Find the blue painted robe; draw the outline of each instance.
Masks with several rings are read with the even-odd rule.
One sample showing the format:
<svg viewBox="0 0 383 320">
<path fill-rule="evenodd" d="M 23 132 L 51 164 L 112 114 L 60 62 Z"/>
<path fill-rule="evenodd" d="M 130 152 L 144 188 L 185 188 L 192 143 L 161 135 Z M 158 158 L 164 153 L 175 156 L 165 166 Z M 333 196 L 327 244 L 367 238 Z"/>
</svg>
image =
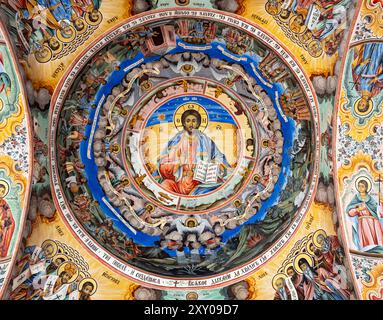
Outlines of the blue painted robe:
<svg viewBox="0 0 383 320">
<path fill-rule="evenodd" d="M 353 69 L 354 81 L 356 81 L 356 87 L 359 92 L 363 91 L 367 91 L 371 93 L 371 96 L 375 96 L 380 93 L 381 89 L 383 86 L 383 43 L 366 43 L 363 48 L 363 54 L 360 63 Z M 370 82 L 376 77 L 378 81 L 374 84 Z"/>
</svg>

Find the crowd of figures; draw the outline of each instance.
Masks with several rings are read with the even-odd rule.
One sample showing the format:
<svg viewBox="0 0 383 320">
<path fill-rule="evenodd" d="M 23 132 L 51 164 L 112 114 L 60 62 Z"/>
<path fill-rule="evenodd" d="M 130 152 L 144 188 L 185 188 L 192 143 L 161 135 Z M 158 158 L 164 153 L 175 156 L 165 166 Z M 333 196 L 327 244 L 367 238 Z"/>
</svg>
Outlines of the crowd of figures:
<svg viewBox="0 0 383 320">
<path fill-rule="evenodd" d="M 43 63 L 56 59 L 70 52 L 74 47 L 83 43 L 94 31 L 102 21 L 102 15 L 100 10 L 101 0 L 29 0 L 25 1 L 1 0 L 3 15 L 8 21 L 11 33 L 18 39 L 17 43 L 19 51 L 18 54 L 33 54 L 38 62 Z"/>
<path fill-rule="evenodd" d="M 320 1 L 308 0 L 269 0 L 265 6 L 267 12 L 272 15 L 284 32 L 287 37 L 307 50 L 310 55 L 316 58 L 321 56 L 323 52 L 328 55 L 334 55 L 337 51 L 343 38 L 347 23 L 347 10 L 350 6 L 351 0 Z"/>
<path fill-rule="evenodd" d="M 320 229 L 315 232 L 298 241 L 294 246 L 273 279 L 273 286 L 275 290 L 275 300 L 349 300 L 352 290 L 349 283 L 344 265 L 344 252 L 337 237 L 332 235 L 327 235 L 324 230 Z"/>
<path fill-rule="evenodd" d="M 23 257 L 17 262 L 16 269 L 16 275 L 11 284 L 13 289 L 9 297 L 13 300 L 90 300 L 92 295 L 97 291 L 97 283 L 88 272 L 89 266 L 81 255 L 74 249 L 61 242 L 48 239 L 42 243 L 41 247 L 35 245 L 26 247 Z"/>
</svg>

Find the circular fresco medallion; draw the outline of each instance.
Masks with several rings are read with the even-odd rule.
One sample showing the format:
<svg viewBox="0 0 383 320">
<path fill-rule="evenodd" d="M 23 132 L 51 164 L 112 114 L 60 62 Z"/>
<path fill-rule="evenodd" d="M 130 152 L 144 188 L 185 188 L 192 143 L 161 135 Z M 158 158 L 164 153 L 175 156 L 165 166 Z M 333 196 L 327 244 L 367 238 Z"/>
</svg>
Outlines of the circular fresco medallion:
<svg viewBox="0 0 383 320">
<path fill-rule="evenodd" d="M 314 191 L 318 167 L 319 125 L 315 96 L 303 71 L 286 50 L 264 31 L 236 16 L 210 10 L 170 10 L 141 15 L 125 22 L 94 42 L 72 66 L 55 93 L 50 126 L 50 142 L 51 180 L 57 206 L 68 225 L 89 251 L 123 275 L 156 288 L 201 288 L 209 286 L 223 286 L 244 277 L 270 259 L 292 236 L 306 213 Z"/>
<path fill-rule="evenodd" d="M 122 139 L 125 153 L 123 157 L 124 167 L 129 178 L 144 198 L 167 211 L 182 214 L 190 214 L 205 213 L 223 207 L 237 196 L 251 177 L 255 174 L 257 167 L 257 142 L 259 138 L 257 127 L 261 125 L 251 113 L 245 112 L 240 116 L 235 114 L 238 109 L 246 110 L 245 102 L 241 101 L 232 90 L 223 89 L 218 82 L 214 82 L 206 78 L 197 78 L 189 77 L 183 88 L 183 78 L 176 78 L 167 82 L 143 98 L 132 110 L 126 121 L 122 131 L 125 135 Z M 276 175 L 280 169 L 276 166 Z"/>
</svg>

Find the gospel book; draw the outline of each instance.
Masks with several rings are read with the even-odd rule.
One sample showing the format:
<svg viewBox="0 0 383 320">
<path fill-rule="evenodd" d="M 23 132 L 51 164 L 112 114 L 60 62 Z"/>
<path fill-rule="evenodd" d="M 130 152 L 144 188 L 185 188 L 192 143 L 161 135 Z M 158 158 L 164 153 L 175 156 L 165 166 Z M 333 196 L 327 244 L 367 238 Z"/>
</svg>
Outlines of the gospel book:
<svg viewBox="0 0 383 320">
<path fill-rule="evenodd" d="M 202 183 L 208 184 L 212 184 L 217 183 L 219 165 L 214 163 L 212 163 L 205 161 L 200 161 L 196 166 L 193 179 Z"/>
</svg>

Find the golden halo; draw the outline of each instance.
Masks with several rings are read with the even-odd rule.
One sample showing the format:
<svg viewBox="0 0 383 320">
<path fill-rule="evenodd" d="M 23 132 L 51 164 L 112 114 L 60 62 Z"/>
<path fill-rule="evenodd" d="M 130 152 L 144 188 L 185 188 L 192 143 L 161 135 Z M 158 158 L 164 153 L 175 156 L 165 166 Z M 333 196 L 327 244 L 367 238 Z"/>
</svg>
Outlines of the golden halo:
<svg viewBox="0 0 383 320">
<path fill-rule="evenodd" d="M 208 115 L 206 110 L 200 105 L 195 103 L 190 103 L 190 102 L 182 105 L 178 107 L 174 114 L 174 125 L 177 129 L 178 131 L 182 131 L 184 130 L 181 119 L 182 118 L 182 114 L 188 110 L 195 110 L 200 114 L 201 118 L 201 123 L 199 129 L 200 131 L 204 131 L 206 128 L 208 124 Z"/>
<path fill-rule="evenodd" d="M 80 17 L 78 18 L 77 19 L 73 21 L 73 24 L 78 34 L 82 34 L 86 32 L 88 28 L 88 27 L 83 18 Z M 83 29 L 79 30 L 75 27 L 75 22 L 78 21 L 82 21 L 84 26 Z"/>
<path fill-rule="evenodd" d="M 181 68 L 182 71 L 186 73 L 190 73 L 194 70 L 194 66 L 190 64 L 184 64 Z"/>
<path fill-rule="evenodd" d="M 322 235 L 326 238 L 327 236 L 326 232 L 322 229 L 320 229 L 316 231 L 313 235 L 313 240 L 312 240 L 314 245 L 318 248 L 320 248 L 324 245 L 319 244 L 318 239 L 319 236 Z"/>
<path fill-rule="evenodd" d="M 287 270 L 291 267 L 295 270 L 293 262 L 291 262 L 287 264 L 284 269 L 284 274 L 288 275 L 287 274 Z"/>
<path fill-rule="evenodd" d="M 55 241 L 48 239 L 50 240 L 45 240 L 42 244 L 42 248 L 44 251 L 45 254 L 45 250 L 44 250 L 48 245 L 52 245 L 54 249 L 52 255 L 51 253 L 48 257 L 47 255 L 46 258 L 51 258 L 56 255 L 57 251 L 58 251 L 58 247 Z"/>
<path fill-rule="evenodd" d="M 67 261 L 68 261 L 68 257 L 66 255 L 62 254 L 58 254 L 54 256 L 54 260 L 58 259 L 59 258 L 65 259 L 64 260 L 63 264 L 64 263 Z M 61 267 L 61 264 L 60 265 Z"/>
<path fill-rule="evenodd" d="M 197 219 L 193 218 L 188 218 L 187 220 L 186 218 L 184 225 L 189 228 L 195 228 L 198 224 L 198 223 Z M 192 223 L 192 226 L 189 227 L 188 224 L 191 223 Z"/>
<path fill-rule="evenodd" d="M 68 43 L 73 41 L 75 38 L 77 33 L 74 27 L 70 25 L 68 25 L 67 28 L 69 28 L 71 32 L 71 34 L 67 36 L 64 35 L 61 29 L 57 30 L 56 35 L 58 39 L 64 43 Z"/>
<path fill-rule="evenodd" d="M 316 58 L 320 57 L 321 56 L 323 52 L 323 47 L 322 49 L 320 42 L 318 40 L 314 40 L 312 41 L 311 41 L 308 45 L 307 49 L 310 55 Z M 318 50 L 315 52 L 314 53 L 312 48 L 314 44 L 319 44 L 320 48 L 320 50 Z"/>
<path fill-rule="evenodd" d="M 198 300 L 198 293 L 194 292 L 190 292 L 186 294 L 186 300 Z"/>
<path fill-rule="evenodd" d="M 41 50 L 36 51 L 34 54 L 36 60 L 40 63 L 45 63 L 49 61 L 52 57 L 52 50 L 45 44 L 44 44 Z"/>
<path fill-rule="evenodd" d="M 49 43 L 49 42 L 48 40 L 48 45 L 53 54 L 57 55 L 58 54 L 62 51 L 63 47 L 63 45 L 61 41 L 59 41 L 54 37 L 53 37 L 50 39 L 55 39 L 57 41 L 58 45 L 59 45 L 57 49 L 52 48 Z"/>
<path fill-rule="evenodd" d="M 175 1 L 176 5 L 183 6 L 187 6 L 190 2 L 190 0 L 177 0 Z"/>
<path fill-rule="evenodd" d="M 110 151 L 115 154 L 118 154 L 120 151 L 121 150 L 119 145 L 118 144 L 114 144 L 110 146 Z"/>
<path fill-rule="evenodd" d="M 146 92 L 150 91 L 153 86 L 152 82 L 151 82 L 147 80 L 144 81 L 140 84 L 141 90 Z"/>
<path fill-rule="evenodd" d="M 95 26 L 101 23 L 102 19 L 102 15 L 100 11 L 97 10 L 98 17 L 96 21 L 91 21 L 89 17 L 90 17 L 91 12 L 85 14 L 85 19 L 86 23 L 92 26 Z"/>
<path fill-rule="evenodd" d="M 9 186 L 8 182 L 4 180 L 0 180 L 0 186 L 4 186 L 5 190 L 3 195 L 1 196 L 4 197 L 9 193 Z"/>
<path fill-rule="evenodd" d="M 68 283 L 70 283 L 74 282 L 77 278 L 79 274 L 79 270 L 77 266 L 77 265 L 72 262 L 67 261 L 67 262 L 62 263 L 58 269 L 57 272 L 58 276 L 59 275 L 64 271 L 69 268 L 75 269 L 75 271 L 71 278 L 69 279 Z"/>
<path fill-rule="evenodd" d="M 292 17 L 290 21 L 289 20 L 289 24 L 290 30 L 296 34 L 301 34 L 305 32 L 307 28 L 305 24 L 304 24 L 300 26 L 300 30 L 297 32 L 293 31 L 291 27 L 292 24 L 293 26 L 294 21 L 297 19 L 298 15 L 294 15 L 296 16 Z"/>
<path fill-rule="evenodd" d="M 365 111 L 361 111 L 359 110 L 359 106 L 361 102 L 362 98 L 360 98 L 355 102 L 354 107 L 355 113 L 360 116 L 365 116 L 372 112 L 373 107 L 373 103 L 372 99 L 369 99 L 368 102 L 368 107 Z"/>
<path fill-rule="evenodd" d="M 155 208 L 155 206 L 151 203 L 149 203 L 145 205 L 145 208 L 147 212 L 152 212 Z"/>
<path fill-rule="evenodd" d="M 238 208 L 240 207 L 242 203 L 240 199 L 236 198 L 238 199 L 236 199 L 232 202 L 235 207 Z"/>
<path fill-rule="evenodd" d="M 120 111 L 120 115 L 125 116 L 128 114 L 128 110 L 126 109 L 121 109 Z"/>
<path fill-rule="evenodd" d="M 270 2 L 268 1 L 265 6 L 265 8 L 266 12 L 270 14 L 271 15 L 278 15 L 280 13 L 281 9 L 281 4 L 278 0 L 276 8 L 275 6 L 271 6 Z"/>
<path fill-rule="evenodd" d="M 299 265 L 299 261 L 302 259 L 306 260 L 310 267 L 313 267 L 314 262 L 312 258 L 309 254 L 305 253 L 300 253 L 302 254 L 297 255 L 294 260 L 294 267 L 297 272 L 301 274 L 303 273 Z"/>
<path fill-rule="evenodd" d="M 126 186 L 130 185 L 130 181 L 128 177 L 127 176 L 123 176 L 120 180 L 123 185 Z"/>
<path fill-rule="evenodd" d="M 268 148 L 269 144 L 269 140 L 267 139 L 263 139 L 261 144 L 263 148 Z"/>
<path fill-rule="evenodd" d="M 314 244 L 314 246 L 318 247 L 315 245 L 313 240 L 312 239 L 308 241 L 306 245 L 306 250 L 309 254 L 314 255 L 314 250 L 310 249 L 311 244 Z"/>
<path fill-rule="evenodd" d="M 283 22 L 283 23 L 287 23 L 288 24 L 290 20 L 294 17 L 292 14 L 292 12 L 290 12 L 287 18 L 281 16 L 282 10 L 282 6 L 281 9 L 278 14 L 278 16 L 279 20 Z M 286 10 L 285 8 L 284 10 Z"/>
<path fill-rule="evenodd" d="M 372 181 L 366 176 L 362 176 L 358 177 L 355 181 L 355 186 L 356 190 L 358 190 L 358 186 L 359 182 L 364 181 L 366 181 L 368 186 L 367 189 L 367 193 L 369 193 L 371 191 L 372 187 Z"/>
<path fill-rule="evenodd" d="M 231 79 L 225 78 L 224 82 L 226 86 L 231 87 L 233 86 L 233 81 L 229 80 Z"/>
<path fill-rule="evenodd" d="M 307 29 L 309 30 L 307 30 L 303 33 L 298 35 L 298 39 L 303 43 L 307 43 L 308 42 L 313 38 L 311 30 Z M 307 36 L 310 32 L 311 34 L 308 38 Z"/>
<path fill-rule="evenodd" d="M 92 278 L 85 278 L 81 280 L 79 284 L 79 291 L 82 291 L 84 284 L 89 282 L 89 283 L 93 284 L 93 289 L 90 294 L 91 295 L 92 295 L 96 292 L 97 288 L 97 282 Z"/>
<path fill-rule="evenodd" d="M 281 278 L 284 280 L 288 277 L 286 275 L 282 273 L 279 273 L 275 275 L 272 280 L 272 285 L 275 291 L 276 289 L 277 291 L 276 285 L 276 281 Z"/>
<path fill-rule="evenodd" d="M 253 182 L 258 183 L 261 178 L 259 174 L 255 174 L 253 177 Z"/>
</svg>

